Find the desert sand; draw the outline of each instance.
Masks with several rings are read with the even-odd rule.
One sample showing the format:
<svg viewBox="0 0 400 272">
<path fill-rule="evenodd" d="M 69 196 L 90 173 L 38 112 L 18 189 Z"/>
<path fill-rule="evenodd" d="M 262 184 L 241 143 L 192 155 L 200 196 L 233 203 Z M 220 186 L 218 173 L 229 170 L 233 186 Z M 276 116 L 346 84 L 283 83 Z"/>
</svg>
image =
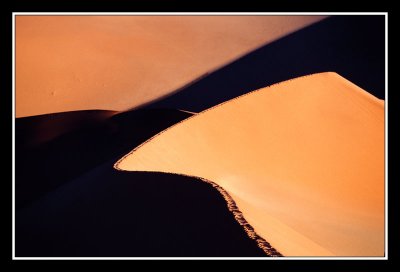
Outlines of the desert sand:
<svg viewBox="0 0 400 272">
<path fill-rule="evenodd" d="M 21 117 L 69 111 L 101 109 L 105 110 L 122 111 L 136 107 L 155 100 L 171 93 L 200 77 L 263 45 L 322 19 L 327 16 L 26 16 L 18 15 L 16 19 L 16 117 Z"/>
<path fill-rule="evenodd" d="M 234 200 L 247 221 L 259 235 L 285 256 L 384 256 L 384 101 L 376 98 L 335 73 L 320 73 L 287 81 L 252 92 L 204 111 L 163 131 L 136 148 L 116 163 L 114 167 L 120 170 L 166 172 L 199 177 L 214 182 L 226 190 Z"/>
</svg>

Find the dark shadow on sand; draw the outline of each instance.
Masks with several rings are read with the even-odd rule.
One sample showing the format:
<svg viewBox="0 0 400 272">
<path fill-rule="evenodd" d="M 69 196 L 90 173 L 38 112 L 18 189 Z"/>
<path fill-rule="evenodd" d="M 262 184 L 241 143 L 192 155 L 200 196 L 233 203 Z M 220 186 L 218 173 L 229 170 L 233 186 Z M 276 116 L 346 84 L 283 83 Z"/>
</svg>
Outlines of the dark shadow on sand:
<svg viewBox="0 0 400 272">
<path fill-rule="evenodd" d="M 38 257 L 85 257 L 114 256 L 118 257 L 185 256 L 266 256 L 254 240 L 249 239 L 243 228 L 237 223 L 220 193 L 210 185 L 197 179 L 169 174 L 153 173 L 124 172 L 115 170 L 113 164 L 132 149 L 160 131 L 192 115 L 176 110 L 149 109 L 126 112 L 106 118 L 92 118 L 97 114 L 103 116 L 109 113 L 101 111 L 88 111 L 74 112 L 70 121 L 71 113 L 64 113 L 17 119 L 17 126 L 22 133 L 16 139 L 16 256 Z M 57 136 L 50 140 L 44 142 L 41 130 L 63 128 Z M 29 145 L 24 138 L 36 138 Z"/>
<path fill-rule="evenodd" d="M 195 256 L 199 257 L 228 256 L 266 256 L 253 239 L 249 239 L 243 228 L 235 221 L 233 214 L 229 212 L 225 200 L 212 186 L 197 179 L 169 174 L 119 171 L 112 168 L 114 161 L 110 161 L 85 174 L 81 177 L 62 186 L 32 205 L 17 212 L 16 217 L 16 256 L 94 256 L 143 257 L 159 256 L 182 257 Z"/>
<path fill-rule="evenodd" d="M 385 21 L 384 16 L 334 16 L 289 35 L 263 47 L 247 55 L 192 84 L 172 95 L 145 106 L 147 108 L 177 108 L 197 112 L 204 110 L 210 107 L 248 92 L 286 80 L 305 75 L 321 72 L 332 71 L 337 73 L 379 98 L 384 99 L 385 77 Z"/>
<path fill-rule="evenodd" d="M 154 110 L 140 110 L 121 113 L 107 118 L 103 118 L 110 113 L 106 111 L 81 111 L 72 113 L 61 113 L 16 119 L 16 208 L 18 209 L 30 203 L 64 183 L 115 157 L 121 157 L 132 149 L 160 131 L 192 115 L 191 114 L 175 110 L 152 109 Z M 58 135 L 50 140 L 43 142 L 44 136 L 46 134 Z"/>
</svg>

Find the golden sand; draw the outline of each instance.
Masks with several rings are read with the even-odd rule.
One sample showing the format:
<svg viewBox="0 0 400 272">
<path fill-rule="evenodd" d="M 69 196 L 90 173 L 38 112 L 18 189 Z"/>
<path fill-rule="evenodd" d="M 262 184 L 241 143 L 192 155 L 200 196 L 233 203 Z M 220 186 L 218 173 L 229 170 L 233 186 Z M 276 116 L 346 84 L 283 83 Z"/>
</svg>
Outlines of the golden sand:
<svg viewBox="0 0 400 272">
<path fill-rule="evenodd" d="M 166 95 L 180 88 L 194 80 L 265 44 L 322 19 L 327 16 L 25 16 L 17 15 L 16 20 L 16 116 L 20 117 L 67 111 L 96 109 L 122 111 L 141 105 Z"/>
<path fill-rule="evenodd" d="M 120 170 L 165 172 L 194 176 L 211 181 L 222 187 L 234 200 L 247 221 L 259 235 L 285 256 L 384 256 L 384 103 L 335 73 L 321 73 L 288 81 L 255 91 L 202 112 L 165 130 L 143 144 L 116 163 L 115 167 Z"/>
</svg>

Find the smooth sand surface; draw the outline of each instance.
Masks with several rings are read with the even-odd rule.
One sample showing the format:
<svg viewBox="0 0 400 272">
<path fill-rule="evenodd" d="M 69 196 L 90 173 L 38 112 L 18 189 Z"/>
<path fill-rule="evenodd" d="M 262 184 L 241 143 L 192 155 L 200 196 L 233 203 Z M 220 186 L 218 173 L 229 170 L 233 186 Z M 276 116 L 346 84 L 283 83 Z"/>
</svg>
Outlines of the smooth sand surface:
<svg viewBox="0 0 400 272">
<path fill-rule="evenodd" d="M 376 98 L 335 73 L 322 73 L 295 79 L 252 92 L 202 112 L 160 133 L 137 148 L 116 163 L 115 167 L 119 170 L 168 172 L 200 177 L 214 182 L 223 187 L 235 201 L 245 218 L 264 239 L 285 256 L 384 256 L 384 101 Z"/>
<path fill-rule="evenodd" d="M 20 117 L 67 111 L 99 109 L 122 111 L 138 106 L 164 96 L 180 88 L 194 80 L 265 44 L 322 19 L 327 16 L 22 16 L 16 16 L 16 116 Z"/>
</svg>

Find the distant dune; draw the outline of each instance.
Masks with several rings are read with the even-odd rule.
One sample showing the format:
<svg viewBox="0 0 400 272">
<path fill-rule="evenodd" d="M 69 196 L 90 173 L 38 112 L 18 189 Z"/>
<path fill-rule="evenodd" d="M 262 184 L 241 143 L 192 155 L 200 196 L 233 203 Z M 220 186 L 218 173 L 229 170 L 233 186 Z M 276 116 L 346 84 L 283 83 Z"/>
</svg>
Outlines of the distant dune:
<svg viewBox="0 0 400 272">
<path fill-rule="evenodd" d="M 17 15 L 16 23 L 16 117 L 21 117 L 58 112 L 99 109 L 120 111 L 127 110 L 171 93 L 200 77 L 263 45 L 320 20 L 327 16 L 23 16 Z"/>
<path fill-rule="evenodd" d="M 176 108 L 199 112 L 248 92 L 290 79 L 311 74 L 328 71 L 334 71 L 380 99 L 385 99 L 385 39 L 384 35 L 385 21 L 384 16 L 333 16 L 301 29 L 265 45 L 199 80 L 172 94 L 145 106 L 153 108 Z"/>
<path fill-rule="evenodd" d="M 246 219 L 259 235 L 285 256 L 384 256 L 384 101 L 376 98 L 335 73 L 320 73 L 287 81 L 249 93 L 204 111 L 161 132 L 132 151 L 115 164 L 116 169 L 132 171 L 149 171 L 173 173 L 197 177 L 214 182 L 223 188 L 234 200 Z"/>
<path fill-rule="evenodd" d="M 18 143 L 17 148 L 32 148 L 53 140 L 65 134 L 87 127 L 93 127 L 106 120 L 119 112 L 112 111 L 89 110 L 87 111 L 77 111 L 31 116 L 16 119 L 16 142 Z"/>
<path fill-rule="evenodd" d="M 16 174 L 16 208 L 18 209 L 41 197 L 65 183 L 89 171 L 105 162 L 121 156 L 150 137 L 168 127 L 192 115 L 190 113 L 177 110 L 165 109 L 153 109 L 151 110 L 139 110 L 124 112 L 100 111 L 80 111 L 43 115 L 16 119 L 16 166 L 18 170 Z"/>
</svg>

